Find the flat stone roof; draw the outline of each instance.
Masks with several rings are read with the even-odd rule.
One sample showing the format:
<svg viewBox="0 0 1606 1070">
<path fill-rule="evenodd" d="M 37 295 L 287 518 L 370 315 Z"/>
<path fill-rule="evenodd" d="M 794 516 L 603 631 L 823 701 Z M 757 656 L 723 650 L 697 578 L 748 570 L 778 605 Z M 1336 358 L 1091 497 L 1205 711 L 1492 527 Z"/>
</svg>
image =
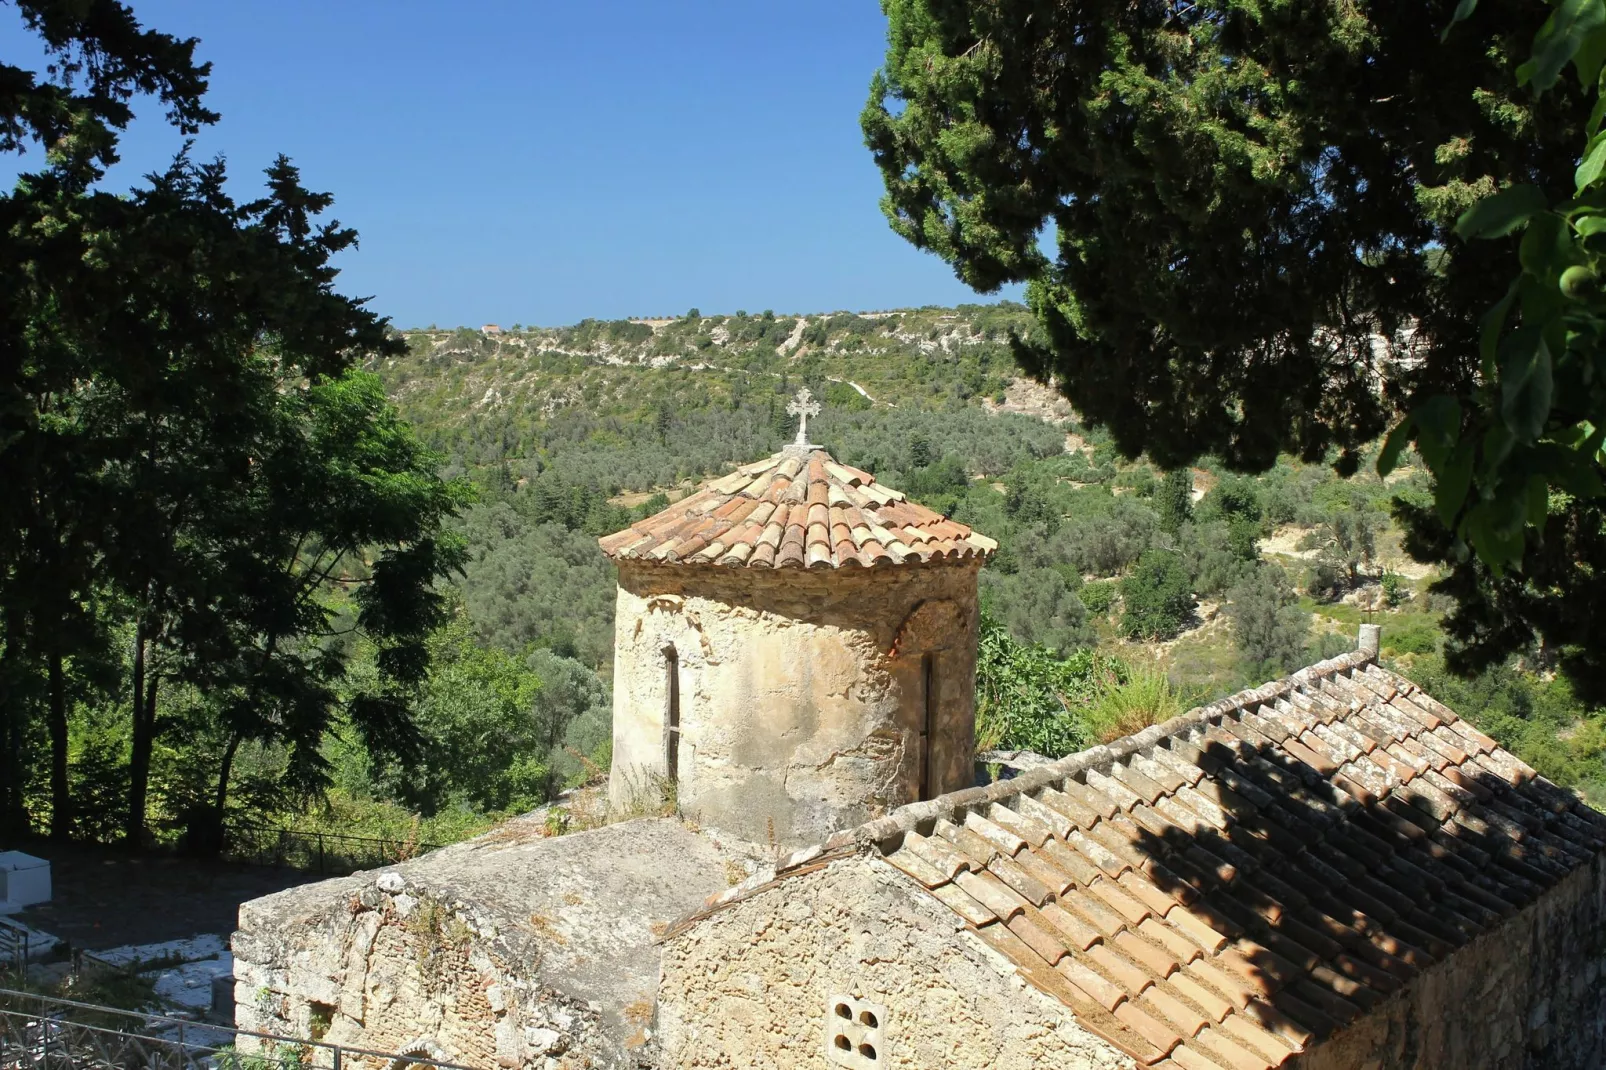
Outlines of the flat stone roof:
<svg viewBox="0 0 1606 1070">
<path fill-rule="evenodd" d="M 240 905 L 239 925 L 248 939 L 270 938 L 280 945 L 293 942 L 295 930 L 314 928 L 331 910 L 343 910 L 351 895 L 373 885 L 390 894 L 426 895 L 474 918 L 477 932 L 494 932 L 510 960 L 547 986 L 598 1006 L 606 1030 L 622 1041 L 640 1026 L 627 1020 L 624 1011 L 633 1003 L 656 1000 L 660 955 L 657 941 L 668 924 L 729 884 L 726 862 L 737 857 L 672 818 L 641 818 L 555 837 L 543 836 L 540 814 L 513 820 L 484 835 L 392 867 L 293 888 Z"/>
</svg>

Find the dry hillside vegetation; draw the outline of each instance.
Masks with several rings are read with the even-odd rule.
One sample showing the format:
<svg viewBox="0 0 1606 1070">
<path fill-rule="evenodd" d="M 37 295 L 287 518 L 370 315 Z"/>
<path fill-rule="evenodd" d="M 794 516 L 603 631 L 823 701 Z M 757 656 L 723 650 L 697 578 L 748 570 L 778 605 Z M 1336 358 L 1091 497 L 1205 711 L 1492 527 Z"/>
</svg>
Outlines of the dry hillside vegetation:
<svg viewBox="0 0 1606 1070">
<path fill-rule="evenodd" d="M 1395 497 L 1426 495 L 1425 474 L 1410 469 L 1384 483 L 1363 463 L 1360 476 L 1341 481 L 1328 467 L 1285 460 L 1261 476 L 1233 475 L 1208 458 L 1180 475 L 1118 456 L 1103 431 L 1079 425 L 1063 398 L 1017 374 L 1007 343 L 1009 332 L 1032 330 L 1023 308 L 1001 305 L 873 313 L 695 315 L 502 332 L 430 329 L 408 332 L 408 354 L 378 369 L 403 411 L 455 471 L 477 482 L 481 498 L 460 523 L 472 560 L 456 587 L 479 641 L 516 657 L 537 649 L 581 665 L 605 686 L 611 663 L 613 573 L 594 545 L 597 537 L 662 508 L 701 481 L 772 452 L 796 431 L 785 402 L 803 384 L 826 402 L 809 431 L 838 458 L 999 540 L 1000 550 L 981 578 L 992 653 L 983 657 L 984 672 L 1011 674 L 1012 711 L 993 704 L 992 735 L 1004 742 L 1060 751 L 1092 740 L 1096 701 L 1156 666 L 1179 702 L 1201 701 L 1276 675 L 1348 646 L 1362 618 L 1384 622 L 1386 655 L 1426 679 L 1437 678 L 1442 600 L 1428 592 L 1433 573 L 1403 556 L 1389 510 Z M 1513 669 L 1474 698 L 1529 733 L 1528 752 L 1574 782 L 1592 778 L 1600 755 L 1588 749 L 1590 717 L 1544 679 Z M 1123 668 L 1089 676 L 1078 652 L 1097 652 Z M 1531 728 L 1536 706 L 1549 727 Z"/>
</svg>

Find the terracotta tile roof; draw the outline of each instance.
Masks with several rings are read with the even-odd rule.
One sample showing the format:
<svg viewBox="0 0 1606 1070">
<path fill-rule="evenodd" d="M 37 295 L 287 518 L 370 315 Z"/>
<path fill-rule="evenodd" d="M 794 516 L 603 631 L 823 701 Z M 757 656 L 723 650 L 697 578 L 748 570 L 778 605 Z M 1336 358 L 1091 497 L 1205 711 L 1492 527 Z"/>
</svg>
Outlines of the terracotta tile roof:
<svg viewBox="0 0 1606 1070">
<path fill-rule="evenodd" d="M 984 558 L 996 549 L 996 542 L 905 498 L 902 493 L 879 484 L 871 474 L 840 464 L 821 449 L 789 448 L 713 481 L 661 512 L 599 541 L 608 558 L 763 568 L 831 568 Z"/>
<path fill-rule="evenodd" d="M 1082 1024 L 1146 1066 L 1195 1070 L 1268 1070 L 1382 1003 L 1414 977 L 1531 903 L 1606 847 L 1606 819 L 1540 775 L 1409 682 L 1356 652 L 1003 782 L 907 807 L 782 860 L 771 882 L 862 850 L 886 859 L 1017 966 L 1024 979 L 1067 1003 Z M 751 894 L 740 886 L 713 898 L 704 914 Z"/>
</svg>

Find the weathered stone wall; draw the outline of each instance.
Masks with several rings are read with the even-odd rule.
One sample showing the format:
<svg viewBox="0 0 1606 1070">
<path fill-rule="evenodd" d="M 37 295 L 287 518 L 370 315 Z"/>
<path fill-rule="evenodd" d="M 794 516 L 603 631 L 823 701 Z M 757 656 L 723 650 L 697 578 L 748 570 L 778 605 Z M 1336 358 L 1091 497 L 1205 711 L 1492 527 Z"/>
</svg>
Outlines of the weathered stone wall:
<svg viewBox="0 0 1606 1070">
<path fill-rule="evenodd" d="M 597 1014 L 584 1005 L 534 983 L 517 954 L 491 935 L 496 930 L 464 903 L 446 903 L 388 873 L 392 881 L 343 887 L 344 901 L 335 910 L 316 910 L 287 932 L 283 917 L 260 917 L 248 907 L 241 914 L 242 930 L 234 935 L 237 1025 L 242 1029 L 302 1037 L 388 1053 L 414 1053 L 477 1067 L 542 1067 L 548 1056 L 562 1055 L 597 1030 Z"/>
<path fill-rule="evenodd" d="M 1539 900 L 1412 982 L 1399 996 L 1301 1058 L 1299 1070 L 1598 1070 L 1606 1063 L 1606 863 L 1599 855 Z"/>
<path fill-rule="evenodd" d="M 857 1066 L 934 1070 L 1129 1070 L 1133 1061 L 1080 1027 L 1064 1005 L 1024 982 L 1009 963 L 962 926 L 956 916 L 882 861 L 854 858 L 790 878 L 704 920 L 665 941 L 657 1023 L 663 1068 L 819 1068 Z M 826 1056 L 831 1009 L 841 996 L 880 1009 L 880 1047 L 873 1062 L 833 1061 Z"/>
<path fill-rule="evenodd" d="M 728 859 L 716 846 L 673 821 L 649 818 L 551 839 L 540 837 L 540 822 L 526 817 L 480 837 L 387 870 L 292 888 L 242 905 L 235 935 L 236 1023 L 242 1029 L 332 1042 L 385 1053 L 416 1053 L 477 1068 L 637 1068 L 657 1065 L 651 1025 L 660 962 L 656 939 L 668 925 L 729 884 Z"/>
<path fill-rule="evenodd" d="M 616 618 L 614 744 L 610 799 L 619 808 L 650 794 L 667 769 L 668 647 L 676 651 L 679 675 L 678 801 L 684 813 L 755 843 L 802 846 L 920 798 L 926 713 L 925 656 L 931 657 L 937 723 L 927 795 L 968 787 L 972 781 L 977 604 L 975 564 L 807 571 L 655 565 L 621 561 Z"/>
</svg>

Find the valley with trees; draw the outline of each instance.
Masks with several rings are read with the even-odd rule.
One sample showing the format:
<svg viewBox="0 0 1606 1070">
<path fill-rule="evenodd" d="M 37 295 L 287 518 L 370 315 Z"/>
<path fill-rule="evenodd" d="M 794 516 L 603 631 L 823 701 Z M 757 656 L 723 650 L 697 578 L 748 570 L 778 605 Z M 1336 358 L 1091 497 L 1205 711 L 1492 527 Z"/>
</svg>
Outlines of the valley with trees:
<svg viewBox="0 0 1606 1070">
<path fill-rule="evenodd" d="M 406 355 L 378 358 L 370 365 L 423 439 L 447 459 L 445 471 L 480 488 L 461 522 L 470 557 L 456 586 L 481 641 L 510 653 L 533 648 L 572 659 L 607 683 L 612 623 L 612 572 L 593 539 L 659 510 L 707 479 L 780 448 L 795 427 L 784 402 L 802 384 L 827 401 L 809 432 L 842 461 L 1001 541 L 981 579 L 985 618 L 979 699 L 982 743 L 1058 755 L 1351 648 L 1360 621 L 1379 621 L 1391 662 L 1467 699 L 1470 716 L 1486 716 L 1530 760 L 1573 785 L 1605 784 L 1595 717 L 1550 665 L 1517 658 L 1464 682 L 1446 683 L 1444 618 L 1455 602 L 1433 588 L 1439 573 L 1403 552 L 1399 505 L 1431 501 L 1431 480 L 1417 463 L 1377 477 L 1373 442 L 1354 476 L 1341 479 L 1330 464 L 1283 457 L 1265 475 L 1240 476 L 1209 456 L 1168 474 L 1144 459 L 1123 460 L 1108 433 L 1084 426 L 1052 391 L 1017 377 L 1009 340 L 1035 330 L 1027 308 L 1006 304 L 869 313 L 688 315 L 550 329 L 408 330 Z"/>
<path fill-rule="evenodd" d="M 1433 589 L 1438 573 L 1404 554 L 1398 509 L 1432 499 L 1428 473 L 1408 463 L 1383 480 L 1366 464 L 1344 479 L 1327 463 L 1284 457 L 1265 475 L 1236 475 L 1212 457 L 1166 473 L 1145 459 L 1123 460 L 1109 434 L 1082 424 L 1053 391 L 1017 376 L 1008 340 L 1034 330 L 1026 308 L 1005 304 L 868 313 L 688 315 L 657 321 L 590 322 L 554 329 L 392 331 L 342 390 L 401 439 L 326 447 L 413 459 L 415 481 L 443 504 L 434 540 L 451 559 L 428 588 L 435 601 L 419 655 L 427 665 L 392 716 L 408 730 L 379 744 L 361 719 L 366 701 L 398 694 L 387 674 L 388 651 L 359 627 L 372 551 L 341 564 L 332 546 L 316 569 L 296 564 L 286 596 L 307 606 L 317 626 L 296 634 L 295 648 L 335 658 L 306 713 L 265 730 L 238 703 L 252 695 L 185 672 L 184 646 L 146 638 L 148 711 L 136 715 L 120 697 L 135 680 L 138 617 L 108 617 L 97 654 L 63 658 L 66 776 L 76 835 L 114 842 L 127 836 L 134 734 L 149 730 L 147 824 L 152 842 L 195 844 L 231 821 L 441 844 L 477 832 L 590 780 L 609 765 L 614 571 L 595 541 L 686 496 L 699 483 L 780 448 L 796 427 L 784 404 L 801 384 L 825 400 L 810 433 L 837 457 L 1001 542 L 981 577 L 984 618 L 978 689 L 979 744 L 1063 755 L 1350 648 L 1361 620 L 1381 622 L 1389 663 L 1440 693 L 1554 779 L 1589 792 L 1606 790 L 1606 740 L 1599 711 L 1580 702 L 1551 666 L 1520 657 L 1464 680 L 1445 669 L 1443 619 L 1454 603 Z M 22 801 L 36 828 L 52 828 L 54 763 L 26 766 Z M 37 671 L 29 753 L 51 753 L 49 664 Z M 282 670 L 287 703 L 311 684 Z"/>
<path fill-rule="evenodd" d="M 102 1 L 92 21 L 52 4 L 15 2 L 59 69 L 3 68 L 0 149 L 29 168 L 1 202 L 0 448 L 0 833 L 219 851 L 232 823 L 365 832 L 413 844 L 455 841 L 594 779 L 608 764 L 614 574 L 595 541 L 790 439 L 786 399 L 806 385 L 826 406 L 810 430 L 835 456 L 1001 543 L 984 573 L 978 736 L 987 747 L 1062 755 L 1351 647 L 1363 619 L 1383 624 L 1384 656 L 1549 776 L 1598 800 L 1606 793 L 1597 620 L 1601 523 L 1596 201 L 1606 148 L 1563 69 L 1571 61 L 1592 88 L 1602 51 L 1547 24 L 1519 101 L 1516 68 L 1534 40 L 1527 8 L 1493 4 L 1447 29 L 1414 6 L 1381 15 L 1290 9 L 1222 38 L 1213 5 L 1183 5 L 1162 24 L 1112 6 L 1099 32 L 1059 39 L 1064 26 L 910 0 L 889 3 L 890 47 L 862 120 L 894 229 L 982 291 L 1024 281 L 1027 302 L 849 312 L 714 311 L 495 330 L 394 325 L 336 290 L 334 261 L 357 240 L 282 156 L 243 201 L 223 162 L 179 157 L 126 193 L 102 188 L 136 96 L 154 98 L 181 135 L 214 123 L 195 43 L 142 28 L 125 6 Z M 1277 63 L 1366 67 L 1359 43 L 1412 62 L 1367 66 L 1368 92 L 1296 99 L 1258 91 Z M 1142 116 L 1069 107 L 1104 74 L 1156 106 Z M 1355 101 L 1399 93 L 1419 103 L 1386 123 L 1390 156 Z M 1059 55 L 1073 76 L 1040 85 L 1044 56 Z M 1084 119 L 1067 137 L 1045 115 Z M 1241 132 L 1272 131 L 1275 151 Z"/>
<path fill-rule="evenodd" d="M 749 5 L 739 15 L 624 0 L 614 5 L 169 5 L 127 0 L 0 0 L 0 466 L 0 1068 L 615 1067 L 743 1065 L 1596 1067 L 1606 1037 L 1606 47 L 1606 0 L 1186 0 Z M 440 78 L 396 78 L 396 57 L 427 55 Z M 529 63 L 496 54 L 513 39 L 535 44 Z"/>
</svg>

